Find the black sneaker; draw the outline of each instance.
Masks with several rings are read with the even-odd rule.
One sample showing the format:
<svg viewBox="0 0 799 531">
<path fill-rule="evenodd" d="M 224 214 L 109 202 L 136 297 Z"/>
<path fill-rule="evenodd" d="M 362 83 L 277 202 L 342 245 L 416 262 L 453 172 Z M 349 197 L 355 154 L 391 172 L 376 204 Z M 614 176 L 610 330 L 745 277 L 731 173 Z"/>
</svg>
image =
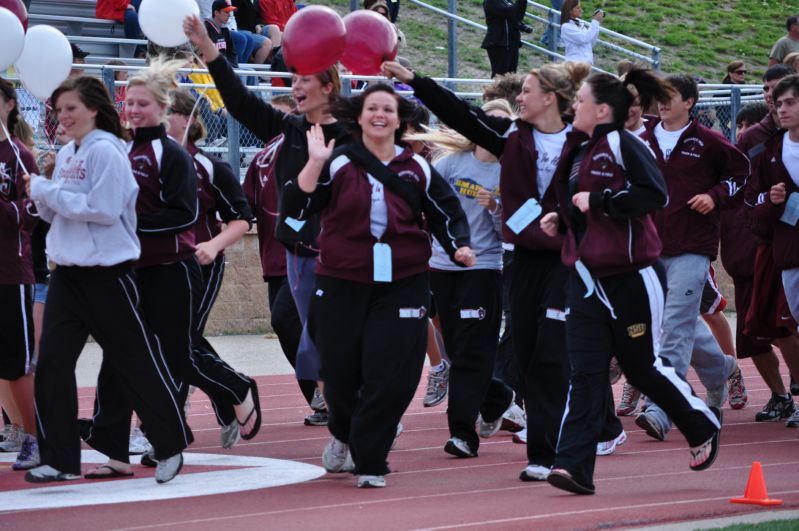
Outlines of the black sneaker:
<svg viewBox="0 0 799 531">
<path fill-rule="evenodd" d="M 791 395 L 795 396 L 799 396 L 799 383 L 796 382 L 792 376 L 790 378 L 790 391 Z"/>
<path fill-rule="evenodd" d="M 791 416 L 795 409 L 794 401 L 790 396 L 784 397 L 772 393 L 772 397 L 760 412 L 757 413 L 755 418 L 756 422 L 775 421 L 787 418 Z"/>
<path fill-rule="evenodd" d="M 328 423 L 328 412 L 323 410 L 321 411 L 316 411 L 310 415 L 306 416 L 304 419 L 304 424 L 307 426 L 326 426 Z"/>
</svg>

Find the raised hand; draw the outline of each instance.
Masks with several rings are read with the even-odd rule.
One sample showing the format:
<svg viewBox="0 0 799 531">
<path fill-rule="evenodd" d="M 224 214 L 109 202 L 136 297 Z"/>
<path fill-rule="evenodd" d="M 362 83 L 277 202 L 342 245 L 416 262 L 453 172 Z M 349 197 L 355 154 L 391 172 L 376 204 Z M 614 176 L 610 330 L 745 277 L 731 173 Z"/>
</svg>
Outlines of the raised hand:
<svg viewBox="0 0 799 531">
<path fill-rule="evenodd" d="M 335 139 L 331 139 L 329 143 L 325 144 L 324 133 L 321 125 L 315 123 L 306 133 L 308 144 L 309 159 L 317 161 L 325 161 L 329 159 L 335 146 Z"/>
<path fill-rule="evenodd" d="M 414 73 L 397 62 L 393 61 L 383 62 L 381 66 L 381 72 L 385 77 L 392 78 L 392 77 L 403 83 L 409 83 L 415 77 Z"/>
</svg>

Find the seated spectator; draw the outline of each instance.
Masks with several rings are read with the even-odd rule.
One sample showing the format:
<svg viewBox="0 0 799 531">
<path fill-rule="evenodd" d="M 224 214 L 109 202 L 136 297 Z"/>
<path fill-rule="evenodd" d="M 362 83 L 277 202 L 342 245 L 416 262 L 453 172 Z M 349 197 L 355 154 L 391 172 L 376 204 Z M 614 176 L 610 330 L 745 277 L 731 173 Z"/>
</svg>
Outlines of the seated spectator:
<svg viewBox="0 0 799 531">
<path fill-rule="evenodd" d="M 212 5 L 212 17 L 205 20 L 205 25 L 210 38 L 214 43 L 217 49 L 233 66 L 238 67 L 238 57 L 231 32 L 226 26 L 231 14 L 236 8 L 226 3 L 225 0 L 215 0 Z"/>
<path fill-rule="evenodd" d="M 132 39 L 136 39 L 141 38 L 142 34 L 138 20 L 138 10 L 142 0 L 97 0 L 96 7 L 96 18 L 114 21 L 124 25 L 125 38 Z"/>
<path fill-rule="evenodd" d="M 285 26 L 289 19 L 297 10 L 294 0 L 258 0 L 261 23 L 265 25 L 276 25 L 282 33 L 285 29 Z"/>
<path fill-rule="evenodd" d="M 226 26 L 234 33 L 242 34 L 247 39 L 247 47 L 243 50 L 237 48 L 239 52 L 239 63 L 245 63 L 253 62 L 257 64 L 264 64 L 268 62 L 272 48 L 272 41 L 261 33 L 256 27 L 256 19 L 253 6 L 249 0 L 233 0 L 230 4 L 234 9 Z M 244 11 L 239 11 L 239 6 L 243 7 Z"/>
<path fill-rule="evenodd" d="M 127 86 L 115 86 L 114 91 L 114 103 L 123 124 L 126 124 L 127 121 L 125 113 L 125 105 Z M 114 80 L 122 82 L 127 81 L 128 77 L 128 70 L 114 70 Z M 123 66 L 126 64 L 119 60 L 111 60 L 106 63 L 107 66 Z"/>
<path fill-rule="evenodd" d="M 721 82 L 724 84 L 746 84 L 745 77 L 747 72 L 744 61 L 736 60 L 729 63 L 726 68 L 727 73 Z"/>
<path fill-rule="evenodd" d="M 776 41 L 769 54 L 768 67 L 783 62 L 786 56 L 790 53 L 795 52 L 799 52 L 799 15 L 795 15 L 787 18 L 786 23 L 787 34 Z"/>
</svg>

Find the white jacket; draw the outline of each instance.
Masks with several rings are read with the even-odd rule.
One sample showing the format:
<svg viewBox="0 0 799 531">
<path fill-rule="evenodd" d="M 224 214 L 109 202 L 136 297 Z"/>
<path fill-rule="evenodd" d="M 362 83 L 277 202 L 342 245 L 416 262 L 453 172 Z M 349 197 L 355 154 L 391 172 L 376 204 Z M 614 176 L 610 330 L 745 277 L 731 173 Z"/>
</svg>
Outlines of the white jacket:
<svg viewBox="0 0 799 531">
<path fill-rule="evenodd" d="M 589 26 L 582 21 L 577 21 L 573 20 L 561 25 L 561 39 L 565 47 L 565 54 L 566 60 L 579 61 L 586 62 L 593 65 L 593 46 L 597 43 L 599 35 L 600 23 L 596 20 L 592 20 Z"/>
<path fill-rule="evenodd" d="M 137 234 L 136 201 L 139 188 L 132 173 L 124 142 L 113 134 L 97 129 L 87 135 L 77 150 L 73 140 L 58 152 L 52 180 L 36 175 L 32 176 L 31 194 L 41 218 L 52 224 L 46 240 L 47 255 L 58 265 L 71 266 L 110 266 L 138 259 L 141 250 Z"/>
</svg>

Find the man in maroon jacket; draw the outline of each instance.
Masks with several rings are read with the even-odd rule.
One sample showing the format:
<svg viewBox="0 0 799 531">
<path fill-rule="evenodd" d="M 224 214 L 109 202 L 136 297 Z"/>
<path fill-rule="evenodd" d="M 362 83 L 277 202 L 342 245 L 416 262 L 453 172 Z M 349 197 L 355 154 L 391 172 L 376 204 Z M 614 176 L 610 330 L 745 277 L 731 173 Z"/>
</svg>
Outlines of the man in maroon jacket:
<svg viewBox="0 0 799 531">
<path fill-rule="evenodd" d="M 771 346 L 772 342 L 779 346 L 787 365 L 795 371 L 799 369 L 799 340 L 790 337 L 780 338 L 771 333 L 753 333 L 745 327 L 750 307 L 756 304 L 753 298 L 753 288 L 756 283 L 771 282 L 771 278 L 756 278 L 758 269 L 756 263 L 757 248 L 770 246 L 770 239 L 761 234 L 758 238 L 752 231 L 750 223 L 750 209 L 756 202 L 760 187 L 757 182 L 757 170 L 767 140 L 779 131 L 779 123 L 771 92 L 781 79 L 795 72 L 786 65 L 778 64 L 768 69 L 763 78 L 763 90 L 769 112 L 762 120 L 745 131 L 741 136 L 737 147 L 749 157 L 753 168 L 753 175 L 745 191 L 746 203 L 742 197 L 736 197 L 736 206 L 722 214 L 721 257 L 724 266 L 734 281 L 737 318 L 736 350 L 738 358 L 751 357 L 755 367 L 772 393 L 770 400 L 756 415 L 755 421 L 774 421 L 788 417 L 795 411 L 794 402 L 786 389 L 780 373 L 779 360 Z"/>
<path fill-rule="evenodd" d="M 736 359 L 723 353 L 715 340 L 699 318 L 701 295 L 708 274 L 710 262 L 717 257 L 719 238 L 719 210 L 728 206 L 735 195 L 745 183 L 750 173 L 749 163 L 744 155 L 719 134 L 690 119 L 690 113 L 699 98 L 695 81 L 687 76 L 670 76 L 667 80 L 673 88 L 671 101 L 658 105 L 661 121 L 641 135 L 656 154 L 658 165 L 666 180 L 669 196 L 668 206 L 653 215 L 663 247 L 661 256 L 667 272 L 667 290 L 660 353 L 685 380 L 690 362 L 708 391 L 707 404 L 719 407 L 727 400 L 727 379 L 738 371 Z M 655 439 L 663 440 L 672 423 L 658 406 L 648 402 L 647 409 L 636 417 L 636 423 Z"/>
</svg>

